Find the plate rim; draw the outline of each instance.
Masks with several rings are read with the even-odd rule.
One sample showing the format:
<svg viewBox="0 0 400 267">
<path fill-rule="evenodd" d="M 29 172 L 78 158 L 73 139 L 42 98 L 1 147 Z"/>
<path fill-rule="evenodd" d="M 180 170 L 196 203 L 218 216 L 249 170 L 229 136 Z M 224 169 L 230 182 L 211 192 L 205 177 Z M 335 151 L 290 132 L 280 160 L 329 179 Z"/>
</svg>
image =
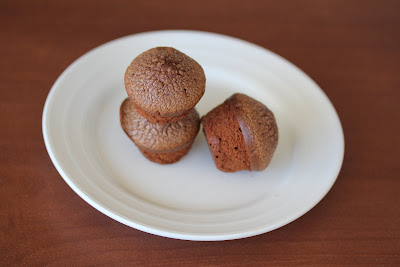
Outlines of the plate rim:
<svg viewBox="0 0 400 267">
<path fill-rule="evenodd" d="M 318 84 L 301 69 L 281 56 L 263 47 L 245 40 L 222 34 L 204 31 L 186 30 L 160 30 L 156 31 L 150 31 L 132 34 L 115 39 L 102 44 L 90 50 L 79 57 L 70 64 L 58 77 L 51 88 L 46 98 L 42 115 L 42 133 L 46 149 L 53 164 L 60 175 L 76 194 L 78 194 L 83 200 L 96 209 L 107 216 L 123 224 L 141 231 L 155 235 L 176 239 L 198 241 L 218 241 L 239 239 L 258 235 L 278 229 L 298 219 L 315 207 L 327 194 L 331 189 L 339 176 L 343 163 L 345 148 L 345 143 L 343 129 L 340 119 L 336 110 L 328 97 Z M 58 86 L 69 71 L 92 54 L 104 47 L 123 40 L 142 35 L 161 34 L 177 34 L 175 33 L 187 34 L 213 35 L 217 37 L 227 38 L 233 41 L 240 42 L 262 50 L 273 55 L 291 66 L 312 82 L 325 101 L 324 105 L 328 105 L 333 112 L 338 123 L 338 139 L 341 145 L 339 149 L 340 156 L 339 156 L 335 170 L 331 175 L 332 177 L 331 182 L 321 194 L 319 199 L 295 214 L 286 219 L 274 224 L 249 230 L 230 233 L 216 234 L 207 234 L 197 233 L 195 234 L 170 230 L 161 229 L 156 227 L 133 221 L 127 218 L 115 211 L 110 210 L 94 199 L 87 195 L 84 189 L 80 188 L 70 179 L 57 159 L 53 150 L 48 134 L 47 125 L 49 113 L 49 106 L 51 101 Z"/>
</svg>

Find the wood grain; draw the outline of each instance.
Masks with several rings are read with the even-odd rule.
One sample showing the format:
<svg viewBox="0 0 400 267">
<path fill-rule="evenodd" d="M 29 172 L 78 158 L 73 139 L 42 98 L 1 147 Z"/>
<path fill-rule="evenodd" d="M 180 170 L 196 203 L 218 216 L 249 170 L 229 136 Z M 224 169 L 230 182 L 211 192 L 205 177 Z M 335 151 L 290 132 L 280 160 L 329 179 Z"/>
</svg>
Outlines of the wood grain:
<svg viewBox="0 0 400 267">
<path fill-rule="evenodd" d="M 1 0 L 0 5 L 1 52 L 0 70 L 0 265 L 106 265 L 175 266 L 187 265 L 216 266 L 264 265 L 279 266 L 309 265 L 320 266 L 400 266 L 400 166 L 398 162 L 400 150 L 400 1 L 213 1 L 209 0 L 197 1 L 15 1 Z M 150 235 L 125 226 L 101 214 L 77 196 L 60 177 L 47 155 L 41 132 L 41 116 L 45 99 L 54 81 L 70 63 L 87 51 L 107 41 L 130 34 L 160 29 L 190 29 L 217 32 L 241 38 L 265 47 L 283 56 L 304 70 L 320 85 L 336 107 L 344 128 L 346 147 L 344 165 L 336 183 L 328 195 L 311 211 L 291 224 L 269 233 L 246 239 L 222 242 L 194 242 L 174 240 Z"/>
</svg>

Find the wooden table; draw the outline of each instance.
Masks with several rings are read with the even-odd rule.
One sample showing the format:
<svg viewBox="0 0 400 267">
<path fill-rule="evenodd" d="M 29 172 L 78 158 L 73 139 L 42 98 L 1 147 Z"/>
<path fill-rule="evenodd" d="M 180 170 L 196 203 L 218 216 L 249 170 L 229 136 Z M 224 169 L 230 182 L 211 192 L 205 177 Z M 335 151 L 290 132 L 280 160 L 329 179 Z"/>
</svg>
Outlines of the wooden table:
<svg viewBox="0 0 400 267">
<path fill-rule="evenodd" d="M 182 265 L 224 266 L 233 265 L 265 265 L 400 266 L 400 144 L 400 1 L 210 1 L 70 1 L 15 1 L 1 0 L 0 5 L 1 50 L 0 69 L 0 265 L 116 265 L 131 264 L 143 266 Z M 343 167 L 337 181 L 331 191 L 315 208 L 291 224 L 269 233 L 246 239 L 222 242 L 195 242 L 174 240 L 145 233 L 125 226 L 107 217 L 90 206 L 71 190 L 54 168 L 44 146 L 41 129 L 42 110 L 47 95 L 54 81 L 70 63 L 89 50 L 107 41 L 130 34 L 160 29 L 190 29 L 210 31 L 238 37 L 265 47 L 283 56 L 301 68 L 320 85 L 336 107 L 344 128 L 346 149 Z"/>
</svg>

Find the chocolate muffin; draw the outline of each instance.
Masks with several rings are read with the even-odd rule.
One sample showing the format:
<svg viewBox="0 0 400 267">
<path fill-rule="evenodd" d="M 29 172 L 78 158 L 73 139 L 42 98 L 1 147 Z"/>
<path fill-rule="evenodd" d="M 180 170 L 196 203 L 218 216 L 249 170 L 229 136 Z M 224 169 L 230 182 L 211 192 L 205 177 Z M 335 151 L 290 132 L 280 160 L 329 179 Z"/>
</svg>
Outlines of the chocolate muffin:
<svg viewBox="0 0 400 267">
<path fill-rule="evenodd" d="M 128 95 L 134 106 L 140 114 L 151 122 L 156 123 L 170 123 L 181 119 L 187 115 L 198 102 L 205 92 L 205 83 L 206 79 L 202 67 L 193 59 L 181 52 L 171 47 L 155 47 L 141 54 L 134 59 L 128 67 L 125 74 L 125 87 Z"/>
<path fill-rule="evenodd" d="M 200 120 L 199 115 L 195 109 L 192 109 L 182 120 L 167 124 L 152 123 L 138 113 L 129 99 L 128 98 L 121 103 L 120 112 L 120 120 L 122 128 L 128 136 L 136 145 L 145 157 L 154 162 L 162 164 L 166 164 L 173 163 L 179 160 L 188 153 L 199 130 Z"/>
<path fill-rule="evenodd" d="M 246 95 L 237 93 L 233 95 L 220 105 L 215 108 L 203 117 L 201 121 L 214 161 L 218 169 L 225 172 L 234 172 L 240 170 L 260 171 L 265 169 L 269 164 L 271 160 L 278 143 L 278 130 L 274 115 L 266 106 L 250 97 Z"/>
</svg>

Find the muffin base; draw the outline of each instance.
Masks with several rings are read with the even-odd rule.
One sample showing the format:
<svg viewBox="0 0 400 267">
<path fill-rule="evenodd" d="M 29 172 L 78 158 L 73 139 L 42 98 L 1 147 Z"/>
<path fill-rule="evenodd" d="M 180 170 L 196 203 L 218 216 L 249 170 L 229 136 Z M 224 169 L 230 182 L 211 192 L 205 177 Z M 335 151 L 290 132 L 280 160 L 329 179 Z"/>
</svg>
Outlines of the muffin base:
<svg viewBox="0 0 400 267">
<path fill-rule="evenodd" d="M 192 144 L 189 145 L 179 150 L 173 152 L 165 153 L 155 153 L 140 149 L 139 147 L 139 149 L 144 156 L 149 160 L 156 163 L 163 164 L 170 164 L 174 163 L 178 161 L 184 156 L 188 153 L 191 148 Z"/>
</svg>

